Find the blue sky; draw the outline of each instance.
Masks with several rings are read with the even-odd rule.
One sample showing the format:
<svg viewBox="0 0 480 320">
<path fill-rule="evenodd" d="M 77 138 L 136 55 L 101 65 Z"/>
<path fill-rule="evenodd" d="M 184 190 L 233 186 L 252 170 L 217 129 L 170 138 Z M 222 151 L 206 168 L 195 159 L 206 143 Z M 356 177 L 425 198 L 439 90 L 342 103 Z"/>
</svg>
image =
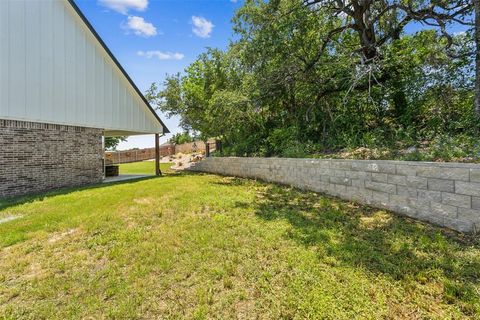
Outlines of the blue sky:
<svg viewBox="0 0 480 320">
<path fill-rule="evenodd" d="M 208 47 L 226 48 L 232 35 L 231 19 L 235 11 L 240 5 L 240 1 L 224 0 L 76 0 L 77 4 L 93 26 L 142 92 L 149 88 L 152 82 L 158 82 L 162 83 L 166 75 L 181 72 L 201 53 Z M 154 146 L 153 136 L 138 136 L 129 138 L 127 142 L 122 143 L 118 149 L 141 148 Z M 181 132 L 178 126 L 178 119 L 174 118 L 168 119 L 160 115 L 172 133 Z M 160 140 L 165 143 L 170 134 Z"/>
<path fill-rule="evenodd" d="M 226 48 L 233 35 L 231 21 L 235 11 L 241 4 L 242 0 L 74 0 L 142 92 L 149 88 L 152 82 L 162 83 L 166 75 L 183 71 L 207 47 Z M 119 145 L 118 149 L 142 148 L 155 146 L 153 136 L 136 136 L 129 139 Z M 177 118 L 168 119 L 165 115 L 160 115 L 172 133 L 180 132 Z M 417 23 L 411 23 L 406 28 L 406 33 L 411 33 L 427 28 Z M 466 28 L 453 23 L 449 28 L 452 33 L 462 31 Z M 171 133 L 160 140 L 164 143 L 171 135 Z"/>
</svg>

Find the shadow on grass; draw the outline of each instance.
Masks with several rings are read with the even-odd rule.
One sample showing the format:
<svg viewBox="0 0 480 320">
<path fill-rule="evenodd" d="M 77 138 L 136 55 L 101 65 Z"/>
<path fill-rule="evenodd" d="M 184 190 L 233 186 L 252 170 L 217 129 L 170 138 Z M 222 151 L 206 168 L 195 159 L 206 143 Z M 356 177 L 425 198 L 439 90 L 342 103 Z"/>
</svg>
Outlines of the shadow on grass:
<svg viewBox="0 0 480 320">
<path fill-rule="evenodd" d="M 43 201 L 51 197 L 70 194 L 70 193 L 79 191 L 106 188 L 117 185 L 126 185 L 148 180 L 157 179 L 163 177 L 151 176 L 141 177 L 133 179 L 115 182 L 101 183 L 91 185 L 83 186 L 69 187 L 50 190 L 45 192 L 32 194 L 24 196 L 12 197 L 4 199 L 0 199 L 0 211 L 8 208 L 14 206 L 33 202 L 38 201 Z"/>
<path fill-rule="evenodd" d="M 42 201 L 51 197 L 61 195 L 65 195 L 70 193 L 79 191 L 96 189 L 105 188 L 116 185 L 126 185 L 148 180 L 159 179 L 163 177 L 178 176 L 187 176 L 191 174 L 196 174 L 196 173 L 180 171 L 164 170 L 161 177 L 153 176 L 148 176 L 115 182 L 101 183 L 84 186 L 76 186 L 54 189 L 47 191 L 39 193 L 35 193 L 23 196 L 11 197 L 4 199 L 0 198 L 0 211 L 8 208 L 14 206 L 28 203 L 38 201 Z"/>
<path fill-rule="evenodd" d="M 438 281 L 443 285 L 443 298 L 448 303 L 458 304 L 466 315 L 474 315 L 480 312 L 480 296 L 478 292 L 480 284 L 480 240 L 472 236 L 463 235 L 447 229 L 437 227 L 381 210 L 348 202 L 311 192 L 304 192 L 293 188 L 263 183 L 255 195 L 254 208 L 257 216 L 267 221 L 286 220 L 291 227 L 284 237 L 302 245 L 317 250 L 319 262 L 330 264 L 334 266 L 360 268 L 369 272 L 389 277 L 393 281 L 399 281 L 405 284 L 421 285 Z M 224 179 L 220 184 L 236 186 L 252 182 L 244 179 Z M 245 207 L 241 202 L 237 207 Z"/>
</svg>

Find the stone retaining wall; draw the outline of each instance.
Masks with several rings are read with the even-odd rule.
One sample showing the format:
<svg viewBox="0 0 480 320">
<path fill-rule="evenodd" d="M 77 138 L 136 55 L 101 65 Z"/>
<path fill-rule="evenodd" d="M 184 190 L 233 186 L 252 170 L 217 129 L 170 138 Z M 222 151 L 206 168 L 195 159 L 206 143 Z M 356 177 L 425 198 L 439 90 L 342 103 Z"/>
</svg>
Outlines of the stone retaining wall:
<svg viewBox="0 0 480 320">
<path fill-rule="evenodd" d="M 42 192 L 53 189 L 98 183 L 103 180 L 103 155 L 102 142 L 103 130 L 81 127 L 29 122 L 6 120 L 0 120 L 0 199 L 8 197 Z"/>
<path fill-rule="evenodd" d="M 211 157 L 195 165 L 189 170 L 233 176 L 256 178 L 267 181 L 290 185 L 300 188 L 323 193 L 393 211 L 405 215 L 463 232 L 476 232 L 480 230 L 480 165 L 470 164 L 392 161 L 337 160 L 298 159 L 276 158 L 237 158 L 233 157 L 217 158 Z"/>
</svg>

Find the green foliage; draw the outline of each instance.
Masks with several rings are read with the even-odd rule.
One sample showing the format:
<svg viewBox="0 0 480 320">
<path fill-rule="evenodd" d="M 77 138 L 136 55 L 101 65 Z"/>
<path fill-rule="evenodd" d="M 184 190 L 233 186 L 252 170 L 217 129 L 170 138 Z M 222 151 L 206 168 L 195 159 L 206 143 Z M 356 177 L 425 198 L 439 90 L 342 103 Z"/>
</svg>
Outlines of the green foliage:
<svg viewBox="0 0 480 320">
<path fill-rule="evenodd" d="M 419 155 L 419 160 L 432 160 L 455 161 L 459 161 L 470 160 L 476 162 L 480 162 L 480 144 L 478 138 L 472 136 L 464 135 L 451 136 L 442 134 L 436 136 L 424 153 Z"/>
<path fill-rule="evenodd" d="M 480 122 L 473 111 L 474 89 L 473 56 L 466 54 L 472 43 L 471 34 L 455 36 L 457 58 L 453 59 L 446 53 L 447 40 L 434 30 L 425 30 L 409 35 L 400 32 L 377 46 L 378 55 L 368 64 L 358 52 L 360 42 L 358 34 L 349 28 L 337 34 L 332 32 L 345 24 L 341 16 L 333 15 L 324 5 L 316 8 L 301 6 L 294 0 L 270 1 L 248 0 L 237 12 L 233 20 L 236 37 L 227 50 L 209 49 L 187 68 L 184 74 L 168 77 L 161 91 L 154 83 L 148 95 L 149 99 L 168 115 L 179 115 L 183 129 L 199 132 L 202 138 L 217 138 L 223 140 L 223 155 L 252 155 L 298 157 L 358 147 L 400 149 L 415 146 L 447 136 L 455 140 L 476 137 L 480 131 Z M 391 31 L 388 26 L 395 22 L 398 16 L 388 16 L 388 24 L 382 20 L 375 31 L 380 35 Z"/>
<path fill-rule="evenodd" d="M 107 150 L 111 151 L 116 150 L 116 148 L 119 144 L 120 142 L 125 141 L 126 141 L 127 137 L 105 137 L 105 150 Z"/>
<path fill-rule="evenodd" d="M 195 137 L 192 137 L 189 132 L 190 131 L 185 131 L 181 133 L 174 134 L 169 140 L 170 143 L 180 144 L 192 142 L 195 140 Z"/>
</svg>

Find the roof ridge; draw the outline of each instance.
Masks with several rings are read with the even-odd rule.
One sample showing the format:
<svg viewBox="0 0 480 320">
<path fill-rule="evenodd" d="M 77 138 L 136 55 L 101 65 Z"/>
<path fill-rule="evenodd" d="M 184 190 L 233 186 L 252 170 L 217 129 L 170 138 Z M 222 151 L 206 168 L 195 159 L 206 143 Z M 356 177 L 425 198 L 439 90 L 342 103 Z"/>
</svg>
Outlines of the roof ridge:
<svg viewBox="0 0 480 320">
<path fill-rule="evenodd" d="M 102 39 L 85 16 L 80 9 L 76 4 L 74 0 L 66 0 L 72 7 L 76 12 L 84 23 L 113 61 L 119 69 L 127 79 L 130 84 L 141 98 L 155 117 L 163 127 L 163 133 L 170 133 L 169 129 L 166 126 L 160 118 L 153 108 L 139 89 L 122 66 Z"/>
</svg>

